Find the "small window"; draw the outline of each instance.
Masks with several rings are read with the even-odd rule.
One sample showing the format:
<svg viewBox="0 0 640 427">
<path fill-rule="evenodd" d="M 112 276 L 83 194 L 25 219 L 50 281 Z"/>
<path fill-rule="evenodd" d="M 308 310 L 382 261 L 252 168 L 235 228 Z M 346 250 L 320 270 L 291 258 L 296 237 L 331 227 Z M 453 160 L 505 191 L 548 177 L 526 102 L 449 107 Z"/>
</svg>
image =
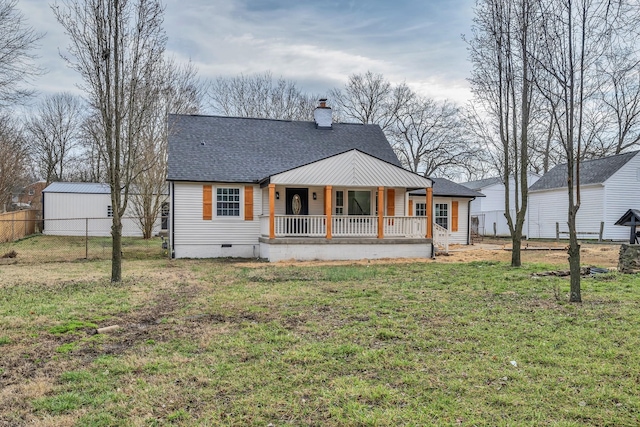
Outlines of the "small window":
<svg viewBox="0 0 640 427">
<path fill-rule="evenodd" d="M 240 188 L 217 188 L 217 216 L 227 216 L 240 217 Z"/>
<path fill-rule="evenodd" d="M 440 204 L 436 203 L 435 206 L 435 212 L 434 216 L 435 220 L 435 223 L 444 228 L 448 230 L 448 204 Z"/>
<path fill-rule="evenodd" d="M 32 187 L 30 190 L 29 188 L 28 194 L 29 196 L 33 196 L 35 193 L 35 191 Z"/>
<path fill-rule="evenodd" d="M 415 203 L 415 216 L 426 216 L 426 203 Z"/>
<path fill-rule="evenodd" d="M 113 217 L 113 210 L 111 205 L 108 205 L 107 208 L 107 217 Z"/>
<path fill-rule="evenodd" d="M 161 230 L 168 230 L 168 219 L 170 210 L 169 209 L 169 203 L 167 202 L 163 202 L 161 206 Z"/>
<path fill-rule="evenodd" d="M 358 190 L 354 191 L 348 191 L 348 215 L 362 215 L 367 216 L 371 215 L 371 191 L 363 191 Z"/>
<path fill-rule="evenodd" d="M 338 215 L 343 215 L 344 213 L 344 192 L 340 190 L 336 192 L 336 205 L 335 214 Z"/>
</svg>

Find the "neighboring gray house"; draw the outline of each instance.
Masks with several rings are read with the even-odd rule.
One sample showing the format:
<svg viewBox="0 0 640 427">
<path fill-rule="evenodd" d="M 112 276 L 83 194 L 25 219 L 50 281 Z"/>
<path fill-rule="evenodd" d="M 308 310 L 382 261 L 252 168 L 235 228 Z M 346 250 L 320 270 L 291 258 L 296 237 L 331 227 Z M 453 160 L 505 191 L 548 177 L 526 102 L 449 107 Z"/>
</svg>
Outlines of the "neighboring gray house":
<svg viewBox="0 0 640 427">
<path fill-rule="evenodd" d="M 376 125 L 332 123 L 331 109 L 322 102 L 315 112 L 315 122 L 207 116 L 170 115 L 170 125 L 173 131 L 170 137 L 168 161 L 171 205 L 170 216 L 170 245 L 173 257 L 260 257 L 275 261 L 286 259 L 352 259 L 402 257 L 431 257 L 433 252 L 430 222 L 424 217 L 408 216 L 409 190 L 423 188 L 431 190 L 432 180 L 403 169 L 380 128 Z"/>
<path fill-rule="evenodd" d="M 604 222 L 603 239 L 610 240 L 629 240 L 629 228 L 613 225 L 629 209 L 640 209 L 640 150 L 605 158 L 585 161 L 580 166 L 581 203 L 577 215 L 577 232 L 595 233 L 599 231 L 601 222 Z M 568 215 L 567 172 L 566 163 L 555 167 L 529 188 L 528 231 L 527 235 L 531 238 L 556 238 L 556 223 L 559 224 L 560 231 L 568 231 L 567 222 Z M 579 234 L 581 238 L 598 238 L 592 234 Z M 560 236 L 567 239 L 568 235 L 565 234 Z"/>
<path fill-rule="evenodd" d="M 433 182 L 433 202 L 434 222 L 448 231 L 448 243 L 453 244 L 471 244 L 470 209 L 471 202 L 480 197 L 485 197 L 483 194 L 451 181 L 444 178 L 431 178 Z M 409 205 L 409 215 L 420 216 L 426 215 L 426 189 L 415 190 L 410 192 Z"/>
<path fill-rule="evenodd" d="M 499 177 L 493 177 L 480 180 L 467 182 L 460 184 L 470 189 L 481 192 L 485 197 L 481 199 L 475 199 L 471 204 L 471 215 L 478 228 L 477 232 L 482 235 L 491 236 L 495 235 L 500 236 L 510 236 L 510 232 L 505 215 L 505 187 L 503 179 Z M 510 176 L 510 208 L 513 219 L 515 217 L 515 205 L 516 195 L 514 178 Z M 529 187 L 539 179 L 540 175 L 530 171 L 527 176 Z M 527 228 L 526 220 L 523 228 L 525 235 Z"/>
</svg>

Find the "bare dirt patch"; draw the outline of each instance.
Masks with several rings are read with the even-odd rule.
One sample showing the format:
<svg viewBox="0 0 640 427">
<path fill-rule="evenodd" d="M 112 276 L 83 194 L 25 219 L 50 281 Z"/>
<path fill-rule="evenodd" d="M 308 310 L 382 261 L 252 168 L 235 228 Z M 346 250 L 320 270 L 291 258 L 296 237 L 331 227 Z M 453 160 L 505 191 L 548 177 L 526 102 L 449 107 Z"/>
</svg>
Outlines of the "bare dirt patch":
<svg viewBox="0 0 640 427">
<path fill-rule="evenodd" d="M 463 263 L 483 261 L 511 262 L 511 240 L 501 239 L 490 240 L 486 239 L 481 243 L 470 245 L 451 245 L 448 253 L 438 253 L 435 259 L 423 258 L 392 259 L 388 258 L 371 260 L 325 261 L 316 260 L 312 261 L 300 261 L 290 260 L 273 263 L 272 265 L 284 267 L 295 266 L 323 266 L 397 264 L 428 263 Z M 543 263 L 557 265 L 568 265 L 567 242 L 549 242 L 529 241 L 523 244 L 522 257 L 523 263 Z M 581 243 L 581 264 L 587 266 L 596 266 L 608 268 L 617 268 L 620 245 L 603 243 Z M 251 268 L 264 267 L 264 262 L 248 262 L 241 265 Z"/>
</svg>

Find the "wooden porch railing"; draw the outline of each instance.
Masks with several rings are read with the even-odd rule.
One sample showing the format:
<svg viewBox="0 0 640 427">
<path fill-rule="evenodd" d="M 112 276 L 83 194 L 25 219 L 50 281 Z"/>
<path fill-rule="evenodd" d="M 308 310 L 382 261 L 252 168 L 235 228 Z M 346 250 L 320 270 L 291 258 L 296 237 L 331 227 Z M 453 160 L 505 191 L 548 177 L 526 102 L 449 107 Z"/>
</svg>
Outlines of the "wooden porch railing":
<svg viewBox="0 0 640 427">
<path fill-rule="evenodd" d="M 275 237 L 325 237 L 327 216 L 322 215 L 278 215 L 274 216 Z M 332 237 L 378 237 L 378 216 L 371 216 L 340 215 L 331 217 Z M 427 225 L 427 217 L 413 217 L 385 216 L 383 219 L 384 237 L 425 238 Z M 262 236 L 269 236 L 269 216 L 260 216 L 260 231 Z"/>
<path fill-rule="evenodd" d="M 448 253 L 449 245 L 449 233 L 447 229 L 433 222 L 433 243 L 435 247 L 439 248 L 446 253 Z"/>
<path fill-rule="evenodd" d="M 426 226 L 427 224 L 426 217 L 384 217 L 384 237 L 403 237 L 416 238 L 425 237 L 426 233 Z"/>
</svg>

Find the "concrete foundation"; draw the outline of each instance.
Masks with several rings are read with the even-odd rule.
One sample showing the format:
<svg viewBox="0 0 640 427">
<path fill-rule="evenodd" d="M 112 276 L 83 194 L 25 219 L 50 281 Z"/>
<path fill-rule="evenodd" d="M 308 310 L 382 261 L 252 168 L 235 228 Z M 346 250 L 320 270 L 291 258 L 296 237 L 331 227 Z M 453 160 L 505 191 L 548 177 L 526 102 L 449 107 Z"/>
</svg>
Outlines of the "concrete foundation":
<svg viewBox="0 0 640 427">
<path fill-rule="evenodd" d="M 406 239 L 344 238 L 325 239 L 319 238 L 278 238 L 274 239 L 260 238 L 260 256 L 272 262 L 287 260 L 349 260 L 395 258 L 430 258 L 433 253 L 432 239 Z"/>
</svg>

